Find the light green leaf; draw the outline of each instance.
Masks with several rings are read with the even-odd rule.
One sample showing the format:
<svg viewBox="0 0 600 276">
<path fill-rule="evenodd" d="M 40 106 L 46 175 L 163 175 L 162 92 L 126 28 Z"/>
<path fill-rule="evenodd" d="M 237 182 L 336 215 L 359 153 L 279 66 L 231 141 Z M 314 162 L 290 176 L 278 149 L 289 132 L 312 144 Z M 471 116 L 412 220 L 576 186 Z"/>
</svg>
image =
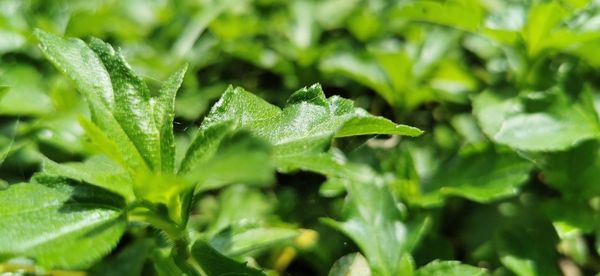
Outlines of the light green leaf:
<svg viewBox="0 0 600 276">
<path fill-rule="evenodd" d="M 114 105 L 112 113 L 129 138 L 134 144 L 151 169 L 160 169 L 160 136 L 152 115 L 152 110 L 150 93 L 149 89 L 141 78 L 137 76 L 126 62 L 119 50 L 115 50 L 108 44 L 98 39 L 91 39 L 89 46 L 96 54 L 109 74 L 113 92 Z"/>
<path fill-rule="evenodd" d="M 128 167 L 136 169 L 146 169 L 146 164 L 142 152 L 138 150 L 133 142 L 113 115 L 112 111 L 115 106 L 112 83 L 110 76 L 101 60 L 84 42 L 78 39 L 64 39 L 37 29 L 36 35 L 40 43 L 40 47 L 45 56 L 65 75 L 72 79 L 80 92 L 84 95 L 88 102 L 94 123 L 82 124 L 92 139 L 101 139 L 95 136 L 101 136 L 103 142 L 98 144 L 102 150 L 109 150 L 108 155 L 123 163 Z M 105 148 L 107 141 L 111 141 L 112 146 Z"/>
<path fill-rule="evenodd" d="M 185 275 L 177 265 L 171 255 L 170 250 L 166 249 L 161 249 L 155 248 L 153 251 L 151 256 L 152 260 L 153 266 L 159 276 L 166 276 Z"/>
<path fill-rule="evenodd" d="M 359 253 L 352 253 L 341 258 L 336 261 L 329 272 L 327 276 L 371 276 L 371 271 L 365 258 Z"/>
<path fill-rule="evenodd" d="M 237 183 L 258 184 L 270 184 L 273 180 L 274 168 L 271 161 L 270 146 L 262 140 L 252 136 L 245 132 L 238 132 L 222 140 L 213 157 L 203 164 L 201 168 L 184 175 L 190 181 L 198 183 L 196 187 L 196 192 L 219 188 L 227 184 Z"/>
<path fill-rule="evenodd" d="M 527 49 L 530 56 L 535 56 L 541 51 L 548 38 L 551 37 L 551 31 L 557 27 L 564 19 L 568 13 L 561 6 L 559 2 L 548 2 L 546 3 L 537 3 L 533 5 L 529 11 L 527 18 L 527 23 L 523 31 L 523 38 L 527 45 Z"/>
<path fill-rule="evenodd" d="M 436 260 L 422 267 L 415 272 L 415 276 L 473 276 L 486 275 L 486 269 L 463 264 L 457 261 L 442 261 Z"/>
<path fill-rule="evenodd" d="M 266 275 L 258 270 L 247 266 L 244 264 L 229 258 L 221 254 L 205 241 L 199 240 L 194 243 L 192 250 L 192 255 L 196 261 L 207 275 L 225 275 L 240 276 L 245 275 L 249 276 L 254 275 Z"/>
<path fill-rule="evenodd" d="M 255 224 L 259 223 L 272 212 L 275 205 L 266 195 L 256 188 L 240 184 L 226 188 L 220 193 L 218 201 L 219 205 L 218 211 L 215 215 L 215 219 L 211 222 L 206 231 L 209 236 L 215 235 L 230 226 L 246 223 Z"/>
<path fill-rule="evenodd" d="M 403 221 L 404 217 L 398 208 L 397 202 L 393 197 L 391 192 L 384 182 L 374 174 L 363 171 L 357 172 L 357 176 L 346 180 L 346 189 L 348 193 L 344 211 L 346 219 L 344 222 L 338 222 L 328 218 L 322 219 L 327 224 L 339 230 L 352 239 L 362 251 L 369 263 L 374 275 L 397 275 L 407 270 L 403 261 L 405 257 L 413 248 L 425 229 L 428 220 L 421 220 L 413 224 L 407 224 Z"/>
<path fill-rule="evenodd" d="M 344 76 L 354 80 L 359 83 L 368 87 L 374 90 L 384 98 L 388 103 L 395 104 L 399 101 L 399 96 L 388 81 L 384 70 L 379 66 L 377 62 L 364 55 L 360 56 L 355 54 L 347 53 L 337 53 L 323 59 L 319 65 L 321 70 L 329 74 L 335 74 Z"/>
<path fill-rule="evenodd" d="M 597 123 L 596 114 L 585 105 L 583 98 L 575 102 L 568 100 L 565 94 L 552 88 L 552 90 L 543 92 L 534 92 L 521 98 L 511 98 L 501 94 L 488 91 L 477 96 L 473 103 L 474 107 L 473 111 L 485 133 L 496 142 L 510 146 L 517 149 L 536 151 L 547 151 L 562 150 L 572 147 L 582 141 L 600 136 L 600 131 Z"/>
<path fill-rule="evenodd" d="M 184 66 L 165 81 L 159 92 L 159 94 L 154 103 L 154 119 L 160 133 L 160 144 L 161 168 L 164 173 L 174 173 L 175 165 L 175 144 L 173 130 L 173 122 L 175 114 L 175 102 L 176 94 L 183 80 L 184 75 L 187 70 L 187 66 Z"/>
<path fill-rule="evenodd" d="M 275 246 L 288 244 L 301 233 L 297 230 L 284 228 L 275 228 L 261 227 L 257 228 L 239 227 L 234 227 L 232 228 L 228 228 L 214 237 L 210 241 L 210 245 L 223 254 L 229 256 L 234 257 L 241 256 Z"/>
<path fill-rule="evenodd" d="M 430 180 L 426 180 L 423 184 L 425 191 L 425 200 L 428 204 L 435 203 L 440 204 L 444 201 L 442 195 L 452 195 L 464 197 L 481 203 L 485 203 L 502 198 L 515 195 L 519 192 L 519 187 L 525 183 L 533 166 L 530 162 L 511 152 L 497 152 L 493 150 L 487 150 L 480 153 L 473 153 L 455 157 L 445 164 L 443 164 Z"/>
<path fill-rule="evenodd" d="M 132 181 L 126 171 L 111 160 L 103 156 L 94 156 L 82 163 L 65 163 L 59 164 L 46 158 L 43 163 L 43 171 L 47 174 L 66 177 L 74 180 L 81 181 L 103 188 L 116 193 L 122 196 L 128 201 L 132 201 L 135 197 L 133 193 Z"/>
<path fill-rule="evenodd" d="M 0 192 L 0 252 L 1 256 L 25 256 L 34 258 L 39 265 L 49 267 L 82 268 L 103 257 L 113 248 L 119 240 L 126 227 L 126 219 L 123 212 L 124 202 L 119 196 L 97 188 L 80 183 L 75 184 L 63 178 L 40 175 L 33 178 L 33 182 L 12 185 L 7 189 Z"/>
<path fill-rule="evenodd" d="M 207 152 L 209 147 L 203 146 L 209 142 L 207 138 L 214 128 L 223 128 L 218 125 L 231 120 L 234 128 L 245 129 L 274 145 L 274 152 L 275 158 L 286 156 L 298 156 L 323 152 L 327 150 L 333 138 L 337 134 L 342 137 L 357 135 L 380 134 L 398 134 L 416 136 L 422 132 L 418 129 L 402 125 L 396 125 L 384 118 L 371 115 L 362 109 L 356 108 L 350 100 L 335 96 L 327 99 L 319 85 L 314 85 L 309 88 L 300 89 L 289 98 L 286 107 L 282 110 L 239 88 L 229 88 L 215 105 L 203 122 L 194 143 L 188 152 L 182 164 L 182 170 L 190 167 Z"/>
<path fill-rule="evenodd" d="M 109 108 L 114 107 L 114 102 L 112 85 L 110 77 L 102 62 L 94 52 L 82 41 L 78 39 L 64 39 L 38 29 L 35 34 L 40 43 L 40 47 L 45 56 L 49 60 L 64 74 L 73 80 L 79 90 L 88 100 L 93 107 L 102 106 Z"/>
<path fill-rule="evenodd" d="M 0 114 L 16 116 L 20 115 L 33 116 L 39 116 L 51 113 L 53 110 L 52 101 L 46 93 L 46 88 L 44 79 L 38 69 L 33 66 L 27 65 L 23 63 L 19 64 L 15 64 L 7 62 L 3 62 L 0 66 L 0 84 L 9 86 L 2 86 L 0 93 Z"/>
<path fill-rule="evenodd" d="M 410 20 L 428 22 L 448 26 L 467 31 L 475 32 L 481 24 L 482 18 L 482 12 L 479 1 L 447 1 L 443 2 L 433 1 L 410 1 L 397 6 L 394 9 L 393 15 L 399 18 Z"/>
<path fill-rule="evenodd" d="M 335 135 L 337 137 L 344 137 L 362 135 L 374 135 L 383 133 L 391 135 L 418 136 L 424 132 L 417 128 L 404 125 L 398 125 L 387 119 L 382 117 L 376 117 L 369 114 L 363 114 L 366 115 L 363 117 L 359 115 L 351 119 L 344 124 L 341 129 L 338 130 Z"/>
</svg>

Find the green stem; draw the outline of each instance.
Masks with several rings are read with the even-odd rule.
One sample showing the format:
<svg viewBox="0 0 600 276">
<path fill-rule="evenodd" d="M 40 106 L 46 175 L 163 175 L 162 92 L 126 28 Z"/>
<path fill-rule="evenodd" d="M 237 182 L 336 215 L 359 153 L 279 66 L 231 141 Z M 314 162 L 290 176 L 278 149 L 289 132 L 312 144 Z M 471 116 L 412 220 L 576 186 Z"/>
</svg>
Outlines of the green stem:
<svg viewBox="0 0 600 276">
<path fill-rule="evenodd" d="M 190 239 L 184 225 L 179 225 L 168 218 L 160 215 L 156 207 L 151 202 L 139 201 L 132 204 L 129 209 L 128 215 L 130 221 L 138 221 L 150 224 L 154 227 L 163 231 L 174 244 L 171 255 L 178 267 L 189 275 L 200 275 L 198 267 L 190 252 Z"/>
</svg>

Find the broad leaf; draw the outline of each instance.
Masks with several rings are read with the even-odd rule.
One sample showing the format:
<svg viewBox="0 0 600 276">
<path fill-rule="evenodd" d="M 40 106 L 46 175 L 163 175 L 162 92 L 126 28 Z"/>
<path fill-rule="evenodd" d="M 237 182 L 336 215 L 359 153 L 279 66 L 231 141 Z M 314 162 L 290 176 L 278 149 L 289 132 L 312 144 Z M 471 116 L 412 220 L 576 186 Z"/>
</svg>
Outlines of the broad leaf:
<svg viewBox="0 0 600 276">
<path fill-rule="evenodd" d="M 235 257 L 245 255 L 271 247 L 279 245 L 284 245 L 290 242 L 299 235 L 299 231 L 291 229 L 281 228 L 272 228 L 260 227 L 256 228 L 242 227 L 232 227 L 234 228 L 229 228 L 218 234 L 210 240 L 210 245 L 223 254 L 229 256 Z"/>
<path fill-rule="evenodd" d="M 43 169 L 46 174 L 62 176 L 75 180 L 98 186 L 108 190 L 119 194 L 129 201 L 134 200 L 133 188 L 131 183 L 131 179 L 124 170 L 108 158 L 101 156 L 94 156 L 82 163 L 67 163 L 59 164 L 47 159 L 44 160 Z"/>
<path fill-rule="evenodd" d="M 206 140 L 217 129 L 223 128 L 222 124 L 229 121 L 236 128 L 246 129 L 274 145 L 274 153 L 276 158 L 284 156 L 298 156 L 326 151 L 335 135 L 344 136 L 383 134 L 417 136 L 423 132 L 415 128 L 403 125 L 395 125 L 389 120 L 371 115 L 362 109 L 354 107 L 353 103 L 349 100 L 335 96 L 327 99 L 319 85 L 314 85 L 309 88 L 304 88 L 294 93 L 288 100 L 287 106 L 282 110 L 239 88 L 229 88 L 212 109 L 203 122 L 193 145 L 188 152 L 182 164 L 182 170 L 193 166 L 204 153 L 212 150 L 203 143 L 196 142 Z"/>
<path fill-rule="evenodd" d="M 580 200 L 600 195 L 600 187 L 595 184 L 597 179 L 600 179 L 600 143 L 596 140 L 591 140 L 582 143 L 567 151 L 538 154 L 527 153 L 523 154 L 536 164 L 542 171 L 542 182 L 560 191 L 566 198 Z"/>
<path fill-rule="evenodd" d="M 191 182 L 199 183 L 196 186 L 196 192 L 219 188 L 227 184 L 237 183 L 260 184 L 270 184 L 273 179 L 273 175 L 274 171 L 271 159 L 270 146 L 262 140 L 252 136 L 245 132 L 237 132 L 230 136 L 224 137 L 220 142 L 219 146 L 213 154 L 206 153 L 205 158 L 212 156 L 212 158 L 206 160 L 206 162 L 201 164 L 201 168 L 186 174 L 185 177 Z"/>
<path fill-rule="evenodd" d="M 571 102 L 564 93 L 556 90 L 541 92 L 533 92 L 529 95 L 520 98 L 487 91 L 477 96 L 473 103 L 474 107 L 473 111 L 485 133 L 496 142 L 507 145 L 520 150 L 545 151 L 563 150 L 572 147 L 582 141 L 596 137 L 600 135 L 595 112 L 587 107 L 585 92 L 577 102 Z"/>
<path fill-rule="evenodd" d="M 84 267 L 101 258 L 114 248 L 125 230 L 126 224 L 126 218 L 123 212 L 124 202 L 119 196 L 98 188 L 80 183 L 73 183 L 63 178 L 40 175 L 33 178 L 32 183 L 15 184 L 0 192 L 0 245 L 0 256 L 6 257 L 19 256 L 27 256 L 35 259 L 39 265 L 50 267 L 78 268 Z"/>
<path fill-rule="evenodd" d="M 238 262 L 223 255 L 216 250 L 206 242 L 198 239 L 194 244 L 192 248 L 192 255 L 196 261 L 207 275 L 235 275 L 240 276 L 245 275 L 249 276 L 256 275 L 266 275 L 259 270 L 247 266 L 243 263 Z"/>
<path fill-rule="evenodd" d="M 344 233 L 356 243 L 368 261 L 373 273 L 377 275 L 397 275 L 411 269 L 403 259 L 413 248 L 423 232 L 427 224 L 427 220 L 421 220 L 409 225 L 403 222 L 404 218 L 391 192 L 382 180 L 374 174 L 364 170 L 345 182 L 348 193 L 345 206 L 345 221 L 339 222 L 327 218 L 322 220 Z"/>
<path fill-rule="evenodd" d="M 493 150 L 487 150 L 480 153 L 473 153 L 456 156 L 448 162 L 442 165 L 440 169 L 428 180 L 424 181 L 423 186 L 425 190 L 423 199 L 426 204 L 440 204 L 444 201 L 442 195 L 452 195 L 464 197 L 479 202 L 484 203 L 509 196 L 512 196 L 517 194 L 521 185 L 529 178 L 529 174 L 533 166 L 531 163 L 515 154 L 510 152 L 497 152 Z"/>
<path fill-rule="evenodd" d="M 478 1 L 449 1 L 441 2 L 424 0 L 426 1 L 413 1 L 403 2 L 395 8 L 393 14 L 400 18 L 411 20 L 429 22 L 449 26 L 467 31 L 476 31 L 480 25 L 482 20 L 482 11 Z"/>
<path fill-rule="evenodd" d="M 74 81 L 78 89 L 87 100 L 95 126 L 99 130 L 91 134 L 92 139 L 98 135 L 98 131 L 105 132 L 102 136 L 110 137 L 113 142 L 115 150 L 110 149 L 112 154 L 117 154 L 118 161 L 125 162 L 125 166 L 137 169 L 143 169 L 147 167 L 143 156 L 144 152 L 138 149 L 132 139 L 112 113 L 115 106 L 115 98 L 111 78 L 103 63 L 96 53 L 82 41 L 78 39 L 65 39 L 42 31 L 37 29 L 36 35 L 41 44 L 40 47 L 45 56 L 64 74 Z M 89 131 L 92 126 L 85 129 Z"/>
<path fill-rule="evenodd" d="M 558 240 L 556 234 L 551 227 L 541 227 L 546 225 L 536 225 L 529 229 L 524 227 L 508 229 L 499 233 L 495 239 L 495 244 L 498 249 L 501 262 L 508 268 L 517 275 L 522 276 L 551 275 L 560 275 L 557 266 L 557 255 L 555 249 Z"/>
<path fill-rule="evenodd" d="M 118 50 L 114 50 L 110 45 L 98 39 L 92 39 L 88 45 L 95 53 L 103 64 L 110 77 L 112 85 L 114 105 L 112 112 L 114 116 L 152 170 L 160 168 L 160 139 L 158 130 L 151 115 L 152 113 L 150 92 L 144 81 L 136 75 L 125 61 L 123 56 Z"/>
<path fill-rule="evenodd" d="M 142 275 L 143 268 L 144 264 L 152 249 L 155 245 L 153 241 L 146 239 L 141 239 L 130 244 L 123 249 L 116 255 L 108 258 L 102 262 L 92 267 L 90 274 L 98 276 L 123 275 Z"/>
</svg>

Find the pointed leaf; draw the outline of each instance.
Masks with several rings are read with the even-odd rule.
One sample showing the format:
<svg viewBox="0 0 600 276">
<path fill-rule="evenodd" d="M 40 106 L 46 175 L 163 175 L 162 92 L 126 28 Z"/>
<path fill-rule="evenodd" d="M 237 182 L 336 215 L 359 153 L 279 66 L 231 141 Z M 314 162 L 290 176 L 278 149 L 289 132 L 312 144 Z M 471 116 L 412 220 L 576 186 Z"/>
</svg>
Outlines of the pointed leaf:
<svg viewBox="0 0 600 276">
<path fill-rule="evenodd" d="M 113 89 L 114 104 L 113 113 L 114 116 L 147 163 L 149 167 L 155 169 L 160 168 L 160 139 L 158 130 L 152 116 L 152 112 L 150 92 L 144 81 L 134 73 L 130 67 L 125 61 L 119 50 L 115 50 L 108 44 L 98 39 L 92 39 L 89 43 L 89 47 L 95 52 L 106 68 L 110 76 Z"/>
<path fill-rule="evenodd" d="M 335 96 L 330 98 L 326 98 L 319 84 L 306 88 L 300 89 L 289 98 L 286 107 L 282 110 L 239 88 L 233 89 L 228 89 L 203 122 L 196 140 L 202 140 L 214 125 L 227 120 L 232 121 L 235 128 L 245 129 L 273 144 L 275 157 L 292 156 L 320 153 L 327 150 L 336 134 L 342 137 L 361 135 L 384 134 L 417 136 L 422 132 L 418 129 L 401 125 L 397 125 L 384 118 L 371 115 L 359 108 L 355 108 L 352 101 Z M 186 156 L 195 156 L 199 149 L 191 148 Z M 193 160 L 189 158 L 181 165 L 185 167 Z"/>
<path fill-rule="evenodd" d="M 245 264 L 238 262 L 223 255 L 216 250 L 206 242 L 198 239 L 194 244 L 192 248 L 192 255 L 196 261 L 207 275 L 222 275 L 241 276 L 246 275 L 251 276 L 255 275 L 258 276 L 266 275 L 259 270 L 246 266 Z"/>
<path fill-rule="evenodd" d="M 346 188 L 348 195 L 346 199 L 345 210 L 346 221 L 338 222 L 331 219 L 323 219 L 323 221 L 341 231 L 355 242 L 367 259 L 374 275 L 398 275 L 407 269 L 403 260 L 405 255 L 411 251 L 422 234 L 429 220 L 418 221 L 415 225 L 403 223 L 403 217 L 391 192 L 381 179 L 369 171 L 356 172 L 357 176 L 346 181 Z"/>
<path fill-rule="evenodd" d="M 173 122 L 175 114 L 175 100 L 177 91 L 181 85 L 184 76 L 188 66 L 184 66 L 167 79 L 159 91 L 159 95 L 154 104 L 154 119 L 160 133 L 160 146 L 161 166 L 162 172 L 174 173 L 175 165 L 175 146 L 173 130 Z"/>
<path fill-rule="evenodd" d="M 75 184 L 63 178 L 40 175 L 33 178 L 33 182 L 12 185 L 7 189 L 0 192 L 0 256 L 25 256 L 34 258 L 40 265 L 50 267 L 80 268 L 88 265 L 106 255 L 116 244 L 119 240 L 126 227 L 126 219 L 123 212 L 124 202 L 119 196 L 98 188 L 80 183 Z"/>
<path fill-rule="evenodd" d="M 131 183 L 132 181 L 126 171 L 109 159 L 103 156 L 95 156 L 82 163 L 65 163 L 59 164 L 49 159 L 45 159 L 43 165 L 43 171 L 47 174 L 66 177 L 74 180 L 81 181 L 103 188 L 116 193 L 122 196 L 129 201 L 135 199 Z"/>
<path fill-rule="evenodd" d="M 113 115 L 112 111 L 115 105 L 112 83 L 109 75 L 103 63 L 94 52 L 82 41 L 78 39 L 64 39 L 37 29 L 36 35 L 40 43 L 40 47 L 45 56 L 64 74 L 73 80 L 79 91 L 83 94 L 87 101 L 91 111 L 94 124 L 87 124 L 86 130 L 93 131 L 90 135 L 92 139 L 98 135 L 109 137 L 115 144 L 109 149 L 112 157 L 127 163 L 129 167 L 142 170 L 146 167 L 144 159 L 133 142 Z"/>
</svg>

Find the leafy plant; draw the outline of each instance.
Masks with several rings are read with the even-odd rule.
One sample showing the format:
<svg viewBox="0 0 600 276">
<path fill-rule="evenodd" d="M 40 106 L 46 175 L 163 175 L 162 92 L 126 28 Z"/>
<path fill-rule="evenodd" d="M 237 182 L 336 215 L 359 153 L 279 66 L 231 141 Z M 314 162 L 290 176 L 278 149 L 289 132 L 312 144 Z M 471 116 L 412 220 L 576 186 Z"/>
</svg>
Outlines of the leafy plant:
<svg viewBox="0 0 600 276">
<path fill-rule="evenodd" d="M 82 163 L 60 164 L 46 159 L 43 171 L 35 176 L 30 183 L 14 184 L 0 194 L 2 202 L 2 257 L 28 256 L 44 267 L 82 268 L 107 254 L 117 243 L 130 224 L 138 222 L 152 226 L 165 234 L 171 246 L 170 261 L 155 261 L 156 272 L 178 269 L 183 273 L 216 275 L 224 273 L 263 274 L 258 270 L 230 259 L 215 249 L 203 238 L 193 239 L 187 227 L 191 209 L 197 197 L 207 190 L 238 182 L 270 184 L 273 167 L 285 171 L 304 167 L 305 159 L 326 157 L 333 138 L 360 135 L 387 134 L 415 136 L 421 134 L 420 130 L 377 117 L 353 106 L 351 101 L 338 97 L 325 98 L 319 85 L 301 89 L 291 96 L 285 108 L 281 109 L 240 88 L 229 88 L 204 120 L 180 164 L 176 163 L 173 124 L 175 94 L 185 73 L 185 68 L 174 73 L 154 95 L 142 79 L 133 72 L 119 51 L 99 39 L 91 39 L 87 44 L 77 39 L 64 39 L 39 30 L 37 34 L 43 54 L 60 70 L 72 79 L 88 103 L 92 120 L 81 117 L 81 123 L 90 141 L 101 155 L 94 156 Z M 269 246 L 277 235 L 256 241 L 246 246 L 256 247 Z M 177 267 L 164 267 L 170 262 L 174 262 Z M 396 207 L 386 203 L 388 208 Z"/>
</svg>

